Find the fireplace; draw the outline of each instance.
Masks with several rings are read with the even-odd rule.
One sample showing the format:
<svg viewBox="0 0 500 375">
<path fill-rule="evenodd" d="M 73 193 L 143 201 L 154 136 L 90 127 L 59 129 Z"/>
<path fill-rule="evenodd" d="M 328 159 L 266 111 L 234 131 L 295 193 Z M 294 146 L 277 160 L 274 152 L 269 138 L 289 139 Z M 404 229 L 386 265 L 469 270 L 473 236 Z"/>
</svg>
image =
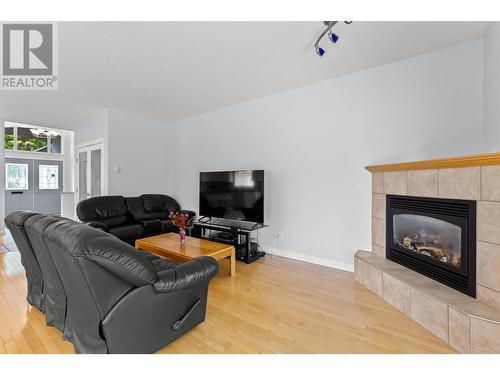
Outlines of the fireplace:
<svg viewBox="0 0 500 375">
<path fill-rule="evenodd" d="M 391 260 L 475 298 L 476 290 L 476 202 L 465 200 L 411 197 L 405 196 L 387 195 L 386 209 L 386 253 L 387 259 Z"/>
</svg>

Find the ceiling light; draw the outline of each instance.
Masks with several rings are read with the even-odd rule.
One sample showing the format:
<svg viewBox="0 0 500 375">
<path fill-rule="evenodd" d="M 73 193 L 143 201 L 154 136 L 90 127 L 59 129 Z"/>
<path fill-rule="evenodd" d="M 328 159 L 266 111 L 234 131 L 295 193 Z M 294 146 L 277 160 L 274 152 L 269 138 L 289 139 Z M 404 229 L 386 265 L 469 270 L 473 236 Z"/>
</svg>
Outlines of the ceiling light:
<svg viewBox="0 0 500 375">
<path fill-rule="evenodd" d="M 338 35 L 334 33 L 330 30 L 328 34 L 329 39 L 335 44 L 338 41 L 339 37 Z"/>
<path fill-rule="evenodd" d="M 315 50 L 317 54 L 321 57 L 325 54 L 325 50 L 320 47 L 319 43 L 324 36 L 328 33 L 328 37 L 331 41 L 331 42 L 335 44 L 339 40 L 339 36 L 332 31 L 332 28 L 339 22 L 337 21 L 323 21 L 323 23 L 326 27 L 326 28 L 320 35 L 317 39 L 314 45 Z M 347 24 L 351 24 L 353 22 L 351 21 L 343 21 Z"/>
<path fill-rule="evenodd" d="M 30 129 L 30 131 L 35 137 L 40 138 L 38 137 L 50 138 L 54 138 L 60 135 L 59 134 L 59 133 L 53 130 L 51 130 L 40 128 L 34 128 Z"/>
<path fill-rule="evenodd" d="M 321 47 L 317 46 L 315 47 L 316 51 L 316 52 L 320 57 L 324 55 L 325 52 Z"/>
</svg>

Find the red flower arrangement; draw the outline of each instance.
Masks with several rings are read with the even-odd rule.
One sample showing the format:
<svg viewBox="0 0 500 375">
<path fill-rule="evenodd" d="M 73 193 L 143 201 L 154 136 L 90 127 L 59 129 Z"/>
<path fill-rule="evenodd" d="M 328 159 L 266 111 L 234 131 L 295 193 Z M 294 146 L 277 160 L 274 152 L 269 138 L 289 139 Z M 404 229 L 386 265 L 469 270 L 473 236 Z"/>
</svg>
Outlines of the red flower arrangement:
<svg viewBox="0 0 500 375">
<path fill-rule="evenodd" d="M 183 213 L 176 212 L 171 214 L 170 217 L 171 220 L 174 225 L 181 229 L 184 229 L 192 224 L 191 220 L 187 214 Z"/>
</svg>

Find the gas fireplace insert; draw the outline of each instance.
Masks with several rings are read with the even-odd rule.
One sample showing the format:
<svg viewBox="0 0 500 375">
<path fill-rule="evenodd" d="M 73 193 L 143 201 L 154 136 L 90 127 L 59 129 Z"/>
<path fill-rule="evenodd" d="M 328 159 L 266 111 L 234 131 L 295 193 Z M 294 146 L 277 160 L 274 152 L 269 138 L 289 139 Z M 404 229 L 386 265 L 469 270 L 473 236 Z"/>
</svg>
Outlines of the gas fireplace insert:
<svg viewBox="0 0 500 375">
<path fill-rule="evenodd" d="M 386 243 L 386 254 L 387 258 L 475 298 L 476 290 L 476 202 L 465 200 L 415 197 L 405 196 L 387 195 Z"/>
</svg>

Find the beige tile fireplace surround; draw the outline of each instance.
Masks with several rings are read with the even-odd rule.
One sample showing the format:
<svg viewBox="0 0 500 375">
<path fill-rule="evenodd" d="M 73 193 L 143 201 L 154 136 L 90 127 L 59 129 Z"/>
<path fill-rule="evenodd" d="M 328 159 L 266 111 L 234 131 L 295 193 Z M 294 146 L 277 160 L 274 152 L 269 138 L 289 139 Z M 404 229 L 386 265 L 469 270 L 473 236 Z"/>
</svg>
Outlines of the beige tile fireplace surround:
<svg viewBox="0 0 500 375">
<path fill-rule="evenodd" d="M 372 173 L 372 251 L 358 251 L 355 256 L 355 276 L 357 281 L 439 337 L 459 352 L 466 353 L 500 353 L 500 153 L 493 153 L 463 157 L 365 167 Z M 473 200 L 477 201 L 476 234 L 476 252 L 477 256 L 476 283 L 477 295 L 476 299 L 470 297 L 385 258 L 386 247 L 386 194 Z"/>
</svg>

